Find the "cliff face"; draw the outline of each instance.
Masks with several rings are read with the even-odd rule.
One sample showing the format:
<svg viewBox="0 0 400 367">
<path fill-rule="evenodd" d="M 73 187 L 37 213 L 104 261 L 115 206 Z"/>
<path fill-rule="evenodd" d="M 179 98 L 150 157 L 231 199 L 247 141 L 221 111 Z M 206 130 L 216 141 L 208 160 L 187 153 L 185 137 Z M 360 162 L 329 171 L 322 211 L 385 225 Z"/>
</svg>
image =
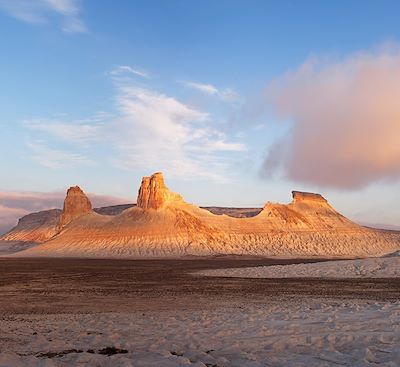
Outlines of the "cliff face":
<svg viewBox="0 0 400 367">
<path fill-rule="evenodd" d="M 115 215 L 101 215 L 91 210 L 90 202 L 81 190 L 75 187 L 68 190 L 60 223 L 64 228 L 49 240 L 33 248 L 20 252 L 14 256 L 61 256 L 84 257 L 151 258 L 178 257 L 192 255 L 199 256 L 221 254 L 306 257 L 312 256 L 327 257 L 352 257 L 375 256 L 400 250 L 400 233 L 389 233 L 362 227 L 352 222 L 340 214 L 319 194 L 293 192 L 293 201 L 288 205 L 268 203 L 258 215 L 244 218 L 236 218 L 225 215 L 216 215 L 204 209 L 185 203 L 181 196 L 170 191 L 166 186 L 161 172 L 143 178 L 138 194 L 137 205 L 129 208 Z"/>
<path fill-rule="evenodd" d="M 0 237 L 0 242 L 3 241 L 0 245 L 0 253 L 1 251 L 1 244 L 5 245 L 6 241 L 20 242 L 23 250 L 23 246 L 22 242 L 31 243 L 41 243 L 46 241 L 60 232 L 60 219 L 63 212 L 61 209 L 50 209 L 26 215 L 19 219 L 18 224 L 8 232 L 1 236 Z M 133 207 L 133 204 L 127 204 L 123 205 L 118 205 L 92 209 L 97 213 L 104 215 L 116 215 L 120 214 L 125 210 Z"/>
<path fill-rule="evenodd" d="M 164 182 L 163 174 L 159 172 L 154 174 L 149 177 L 143 177 L 139 190 L 137 200 L 137 207 L 144 209 L 154 209 L 156 210 L 164 208 L 167 205 L 176 202 L 183 202 L 182 197 L 178 194 L 171 192 L 166 186 Z"/>
<path fill-rule="evenodd" d="M 59 226 L 60 230 L 72 221 L 85 215 L 92 211 L 92 206 L 90 201 L 85 194 L 80 188 L 79 186 L 69 187 L 64 203 L 63 210 L 62 214 L 60 218 Z"/>
<path fill-rule="evenodd" d="M 27 215 L 21 218 L 16 226 L 0 238 L 0 241 L 7 241 L 31 243 L 42 243 L 57 235 L 60 231 L 72 221 L 92 211 L 91 203 L 82 190 L 77 186 L 68 189 L 64 203 L 63 210 L 57 209 L 47 210 Z"/>
<path fill-rule="evenodd" d="M 32 242 L 38 243 L 46 241 L 58 233 L 57 229 L 61 213 L 61 210 L 57 209 L 53 209 L 29 214 L 20 219 L 17 226 L 0 238 L 0 240 L 7 241 Z"/>
<path fill-rule="evenodd" d="M 304 192 L 296 191 L 292 191 L 292 195 L 294 203 L 295 202 L 302 202 L 307 201 L 316 202 L 327 203 L 327 201 L 322 195 L 315 193 Z"/>
</svg>

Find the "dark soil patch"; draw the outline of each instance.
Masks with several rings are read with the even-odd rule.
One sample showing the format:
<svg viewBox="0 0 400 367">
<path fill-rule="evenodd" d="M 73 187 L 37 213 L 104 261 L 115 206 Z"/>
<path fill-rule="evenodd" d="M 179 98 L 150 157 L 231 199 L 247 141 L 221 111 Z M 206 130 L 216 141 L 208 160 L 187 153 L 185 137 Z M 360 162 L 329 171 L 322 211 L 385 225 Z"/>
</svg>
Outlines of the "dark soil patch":
<svg viewBox="0 0 400 367">
<path fill-rule="evenodd" d="M 275 265 L 322 261 L 317 259 L 294 259 L 237 258 L 218 257 L 213 259 L 163 260 L 118 260 L 96 259 L 56 259 L 52 258 L 28 259 L 0 258 L 0 314 L 5 315 L 26 313 L 32 314 L 83 313 L 112 312 L 131 312 L 135 311 L 208 309 L 220 306 L 256 303 L 265 303 L 284 300 L 295 300 L 299 302 L 310 298 L 348 300 L 356 299 L 394 301 L 400 299 L 400 278 L 378 279 L 326 279 L 310 278 L 264 279 L 205 277 L 191 274 L 197 270 L 239 267 Z"/>
</svg>

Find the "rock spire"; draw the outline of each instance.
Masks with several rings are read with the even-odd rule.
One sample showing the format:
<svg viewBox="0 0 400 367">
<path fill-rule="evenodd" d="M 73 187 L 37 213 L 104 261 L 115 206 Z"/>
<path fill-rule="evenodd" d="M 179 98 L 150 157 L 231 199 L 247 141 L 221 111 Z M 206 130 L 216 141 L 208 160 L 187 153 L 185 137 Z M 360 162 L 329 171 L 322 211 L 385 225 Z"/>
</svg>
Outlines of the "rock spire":
<svg viewBox="0 0 400 367">
<path fill-rule="evenodd" d="M 60 218 L 60 223 L 59 227 L 61 229 L 69 223 L 74 220 L 92 211 L 92 206 L 90 201 L 83 191 L 81 190 L 79 186 L 73 186 L 68 189 L 64 202 L 63 211 Z"/>
<path fill-rule="evenodd" d="M 137 206 L 144 209 L 155 209 L 157 210 L 163 208 L 167 204 L 175 202 L 181 202 L 183 201 L 182 197 L 178 194 L 172 192 L 165 186 L 163 175 L 160 171 L 148 177 L 143 177 L 139 190 L 137 200 Z"/>
</svg>

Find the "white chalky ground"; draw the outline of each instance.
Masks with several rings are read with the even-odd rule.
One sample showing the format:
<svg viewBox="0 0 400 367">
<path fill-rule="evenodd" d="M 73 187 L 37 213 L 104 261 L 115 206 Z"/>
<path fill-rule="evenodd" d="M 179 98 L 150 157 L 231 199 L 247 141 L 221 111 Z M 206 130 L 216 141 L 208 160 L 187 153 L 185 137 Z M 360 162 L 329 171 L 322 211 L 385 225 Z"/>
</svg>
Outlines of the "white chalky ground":
<svg viewBox="0 0 400 367">
<path fill-rule="evenodd" d="M 253 366 L 377 366 L 400 366 L 400 302 L 350 301 L 346 302 L 309 300 L 305 302 L 288 301 L 271 304 L 221 308 L 213 310 L 176 312 L 166 311 L 124 314 L 26 315 L 0 316 L 0 366 L 180 366 Z M 98 353 L 108 347 L 119 348 L 119 353 L 109 356 Z"/>
</svg>

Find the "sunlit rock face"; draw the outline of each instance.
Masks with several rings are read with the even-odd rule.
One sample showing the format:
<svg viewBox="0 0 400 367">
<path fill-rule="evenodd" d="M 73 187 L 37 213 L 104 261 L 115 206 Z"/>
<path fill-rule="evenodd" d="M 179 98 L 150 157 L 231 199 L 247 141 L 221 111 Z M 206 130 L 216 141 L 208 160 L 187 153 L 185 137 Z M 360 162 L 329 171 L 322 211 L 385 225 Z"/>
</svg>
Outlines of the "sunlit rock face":
<svg viewBox="0 0 400 367">
<path fill-rule="evenodd" d="M 157 210 L 162 208 L 169 204 L 176 202 L 183 202 L 182 197 L 178 194 L 172 192 L 165 186 L 163 175 L 160 171 L 148 177 L 143 177 L 139 190 L 137 200 L 137 206 L 143 209 L 155 209 Z"/>
<path fill-rule="evenodd" d="M 295 257 L 359 257 L 378 256 L 396 251 L 400 248 L 400 232 L 381 231 L 359 226 L 336 211 L 321 195 L 294 191 L 292 200 L 289 204 L 267 203 L 257 215 L 243 218 L 237 218 L 226 215 L 217 215 L 193 205 L 184 202 L 181 196 L 170 191 L 166 186 L 161 172 L 143 178 L 138 194 L 137 206 L 129 206 L 124 210 L 119 210 L 113 215 L 105 215 L 91 210 L 91 203 L 79 187 L 73 187 L 68 190 L 60 223 L 63 227 L 48 240 L 36 246 L 17 253 L 11 256 L 46 256 L 128 258 L 164 258 L 196 256 L 237 255 Z M 23 236 L 31 234 L 28 227 Z M 15 228 L 13 234 L 22 236 Z M 47 230 L 43 224 L 38 230 Z"/>
<path fill-rule="evenodd" d="M 322 195 L 315 193 L 304 192 L 296 191 L 292 191 L 292 195 L 293 199 L 294 202 L 311 201 L 313 201 L 327 203 L 327 201 Z"/>
<path fill-rule="evenodd" d="M 20 218 L 17 226 L 16 226 L 7 233 L 0 237 L 0 241 L 14 241 L 38 243 L 43 242 L 51 238 L 58 233 L 58 225 L 62 211 L 59 209 L 50 209 L 52 210 L 41 211 L 36 213 L 32 213 Z"/>
<path fill-rule="evenodd" d="M 81 190 L 79 186 L 73 186 L 68 189 L 66 197 L 64 201 L 63 211 L 60 219 L 59 226 L 61 230 L 64 227 L 72 221 L 85 215 L 92 211 L 92 206 L 90 201 L 83 191 Z"/>
</svg>

